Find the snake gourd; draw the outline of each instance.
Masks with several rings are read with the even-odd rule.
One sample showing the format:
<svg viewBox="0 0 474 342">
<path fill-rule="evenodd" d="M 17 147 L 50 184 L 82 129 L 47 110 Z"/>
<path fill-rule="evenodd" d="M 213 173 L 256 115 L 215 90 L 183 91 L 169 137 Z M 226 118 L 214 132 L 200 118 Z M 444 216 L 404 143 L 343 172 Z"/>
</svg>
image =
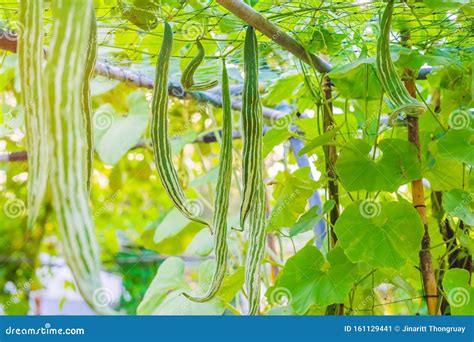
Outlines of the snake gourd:
<svg viewBox="0 0 474 342">
<path fill-rule="evenodd" d="M 223 61 L 222 72 L 222 108 L 223 118 L 222 139 L 219 163 L 219 172 L 217 182 L 214 217 L 213 218 L 214 236 L 215 268 L 211 284 L 204 297 L 193 297 L 185 294 L 186 297 L 197 302 L 204 302 L 213 298 L 218 292 L 222 285 L 226 271 L 227 265 L 228 250 L 227 239 L 227 216 L 229 204 L 229 196 L 231 184 L 232 166 L 232 116 L 230 92 L 228 75 L 225 61 Z"/>
<path fill-rule="evenodd" d="M 186 91 L 202 91 L 210 89 L 215 87 L 219 84 L 217 80 L 195 83 L 194 79 L 194 75 L 197 70 L 199 66 L 203 61 L 205 56 L 205 51 L 203 46 L 199 39 L 196 40 L 197 52 L 196 56 L 192 59 L 183 72 L 181 79 L 181 82 Z"/>
<path fill-rule="evenodd" d="M 18 41 L 18 55 L 22 98 L 27 136 L 28 162 L 28 214 L 27 225 L 30 229 L 34 225 L 42 204 L 47 186 L 49 158 L 48 143 L 47 118 L 44 108 L 43 71 L 44 63 L 43 40 L 44 33 L 43 24 L 43 0 L 21 0 L 19 4 L 19 25 L 21 29 Z"/>
<path fill-rule="evenodd" d="M 393 124 L 399 114 L 402 112 L 409 116 L 418 116 L 427 110 L 424 104 L 411 97 L 404 85 L 398 76 L 390 54 L 389 46 L 391 25 L 394 6 L 394 0 L 389 0 L 380 20 L 380 32 L 377 40 L 376 63 L 376 73 L 381 84 L 394 109 L 390 116 L 389 121 Z"/>
<path fill-rule="evenodd" d="M 155 163 L 162 183 L 169 197 L 172 201 L 175 207 L 187 218 L 210 227 L 209 223 L 198 217 L 197 213 L 193 212 L 192 202 L 186 199 L 185 195 L 179 180 L 177 172 L 173 164 L 171 150 L 171 145 L 168 136 L 168 76 L 171 53 L 173 44 L 173 35 L 171 27 L 166 21 L 164 27 L 164 36 L 157 61 L 155 83 L 152 102 L 152 113 L 151 134 Z"/>
<path fill-rule="evenodd" d="M 92 0 L 69 1 L 65 0 L 57 0 L 52 3 L 53 23 L 47 62 L 44 71 L 45 99 L 45 110 L 48 115 L 48 128 L 51 160 L 49 177 L 51 186 L 53 207 L 56 215 L 66 261 L 74 276 L 79 291 L 87 303 L 99 314 L 109 314 L 114 312 L 101 299 L 107 289 L 101 287 L 99 250 L 89 203 L 89 195 L 87 187 L 87 157 L 88 153 L 87 130 L 85 125 L 82 94 L 85 82 L 89 82 L 89 76 L 87 72 L 88 48 L 91 41 L 91 33 L 94 9 Z"/>
<path fill-rule="evenodd" d="M 258 50 L 256 34 L 252 26 L 248 26 L 244 43 L 244 83 L 242 112 L 243 158 L 243 197 L 241 207 L 241 228 L 249 217 L 249 243 L 245 271 L 245 284 L 249 301 L 249 315 L 258 314 L 260 299 L 261 275 L 261 263 L 263 258 L 265 246 L 265 216 L 266 204 L 265 187 L 263 179 L 263 139 L 262 135 L 263 125 L 262 109 L 258 85 Z"/>
</svg>

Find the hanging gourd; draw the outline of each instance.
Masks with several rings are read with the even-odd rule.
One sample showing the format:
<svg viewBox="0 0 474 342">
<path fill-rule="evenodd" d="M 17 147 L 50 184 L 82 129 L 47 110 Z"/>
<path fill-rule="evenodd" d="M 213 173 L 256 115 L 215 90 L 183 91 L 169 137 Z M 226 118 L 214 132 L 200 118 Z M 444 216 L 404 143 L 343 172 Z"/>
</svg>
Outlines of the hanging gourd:
<svg viewBox="0 0 474 342">
<path fill-rule="evenodd" d="M 250 25 L 246 32 L 244 47 L 244 83 L 242 113 L 241 118 L 242 123 L 243 151 L 243 197 L 241 206 L 240 221 L 242 229 L 248 216 L 249 218 L 249 243 L 245 271 L 245 281 L 249 303 L 249 315 L 258 314 L 260 299 L 261 271 L 261 262 L 263 257 L 265 245 L 265 215 L 266 205 L 265 186 L 263 180 L 263 123 L 262 110 L 258 85 L 258 51 L 257 40 L 254 29 Z"/>
<path fill-rule="evenodd" d="M 177 209 L 186 217 L 193 221 L 209 226 L 209 223 L 197 216 L 192 207 L 193 203 L 186 199 L 185 195 L 179 180 L 177 172 L 172 161 L 171 146 L 168 134 L 168 79 L 169 65 L 173 42 L 173 35 L 171 27 L 166 21 L 164 27 L 164 37 L 157 61 L 155 83 L 152 102 L 152 115 L 151 132 L 152 142 L 156 166 L 162 183 L 168 195 Z"/>
<path fill-rule="evenodd" d="M 218 82 L 217 80 L 204 82 L 195 83 L 194 79 L 194 75 L 197 70 L 199 66 L 203 61 L 205 56 L 205 52 L 204 48 L 198 38 L 196 42 L 197 49 L 198 51 L 196 56 L 192 59 L 183 72 L 181 79 L 181 82 L 186 91 L 202 91 L 210 89 L 217 86 Z"/>
<path fill-rule="evenodd" d="M 425 105 L 412 97 L 410 95 L 397 74 L 395 67 L 391 58 L 389 46 L 391 26 L 394 4 L 394 0 L 389 0 L 380 21 L 380 29 L 379 36 L 377 40 L 376 63 L 376 71 L 380 82 L 394 110 L 390 115 L 389 121 L 392 125 L 402 111 L 408 116 L 418 116 L 423 113 L 426 109 Z"/>
<path fill-rule="evenodd" d="M 47 184 L 49 159 L 48 146 L 47 119 L 43 103 L 43 71 L 44 61 L 43 38 L 44 34 L 43 27 L 43 0 L 21 0 L 19 6 L 19 16 L 20 36 L 18 40 L 18 55 L 21 86 L 21 91 L 27 137 L 28 161 L 28 214 L 27 225 L 29 229 L 34 225 L 42 204 Z"/>
<path fill-rule="evenodd" d="M 90 74 L 88 69 L 95 54 L 88 50 L 94 46 L 92 35 L 94 23 L 94 9 L 92 0 L 73 1 L 57 0 L 52 3 L 53 24 L 47 61 L 44 72 L 45 98 L 45 111 L 48 115 L 48 122 L 50 153 L 50 178 L 53 207 L 56 215 L 66 261 L 74 276 L 79 291 L 87 303 L 98 313 L 105 314 L 113 312 L 101 298 L 107 290 L 101 287 L 99 250 L 95 235 L 94 225 L 89 204 L 88 181 L 88 159 L 90 155 L 88 140 L 86 122 L 90 122 L 90 117 L 84 121 L 84 115 L 91 112 L 84 109 L 83 91 L 89 87 L 83 84 L 89 82 Z"/>
<path fill-rule="evenodd" d="M 225 61 L 223 61 L 222 72 L 222 106 L 223 118 L 222 139 L 219 163 L 219 172 L 217 182 L 216 195 L 214 208 L 215 208 L 213 220 L 214 234 L 215 268 L 211 284 L 205 295 L 199 298 L 190 296 L 186 294 L 184 295 L 193 301 L 202 302 L 210 300 L 215 296 L 221 287 L 223 282 L 227 267 L 228 248 L 227 241 L 227 216 L 229 204 L 229 196 L 231 184 L 232 166 L 232 115 L 229 82 Z"/>
</svg>

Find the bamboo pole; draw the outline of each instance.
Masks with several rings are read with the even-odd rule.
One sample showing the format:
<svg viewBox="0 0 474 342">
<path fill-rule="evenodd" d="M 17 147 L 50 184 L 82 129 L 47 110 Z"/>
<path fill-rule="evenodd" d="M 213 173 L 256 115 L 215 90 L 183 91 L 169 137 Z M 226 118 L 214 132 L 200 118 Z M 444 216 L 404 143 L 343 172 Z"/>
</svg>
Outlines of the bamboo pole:
<svg viewBox="0 0 474 342">
<path fill-rule="evenodd" d="M 411 182 L 412 196 L 413 206 L 417 211 L 422 221 L 424 229 L 420 253 L 419 251 L 420 266 L 428 312 L 431 315 L 437 315 L 438 311 L 438 307 L 437 284 L 435 275 L 432 264 L 432 257 L 430 249 L 430 238 L 427 219 L 426 208 L 422 179 L 418 179 Z M 419 122 L 418 117 L 407 116 L 408 137 L 408 141 L 416 147 L 418 160 L 421 160 L 420 152 L 419 129 Z M 404 82 L 407 89 L 412 97 L 416 97 L 415 81 L 410 76 L 410 71 L 407 71 L 409 77 Z"/>
</svg>

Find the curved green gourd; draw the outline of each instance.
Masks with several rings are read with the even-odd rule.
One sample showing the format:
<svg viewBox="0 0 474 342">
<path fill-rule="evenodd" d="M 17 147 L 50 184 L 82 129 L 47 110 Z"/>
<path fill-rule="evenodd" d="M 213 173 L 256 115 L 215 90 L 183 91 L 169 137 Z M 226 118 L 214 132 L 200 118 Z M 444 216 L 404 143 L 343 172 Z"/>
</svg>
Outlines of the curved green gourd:
<svg viewBox="0 0 474 342">
<path fill-rule="evenodd" d="M 242 110 L 242 114 L 241 118 L 243 134 L 243 197 L 240 210 L 240 223 L 242 229 L 252 206 L 252 201 L 262 178 L 262 158 L 260 155 L 263 143 L 262 136 L 263 125 L 262 110 L 258 85 L 258 50 L 256 37 L 253 28 L 249 26 L 246 35 L 244 45 L 244 71 L 245 75 L 244 84 Z"/>
<path fill-rule="evenodd" d="M 187 218 L 196 222 L 209 226 L 209 224 L 192 212 L 191 203 L 186 199 L 175 168 L 172 161 L 171 146 L 168 137 L 168 78 L 169 64 L 173 42 L 173 35 L 172 30 L 169 24 L 165 21 L 164 33 L 164 37 L 156 65 L 156 73 L 155 84 L 152 103 L 152 115 L 151 132 L 152 142 L 156 166 L 162 183 L 168 195 L 177 209 Z"/>
<path fill-rule="evenodd" d="M 217 86 L 218 84 L 217 80 L 205 82 L 195 83 L 194 80 L 194 75 L 197 70 L 199 66 L 203 61 L 205 56 L 205 52 L 204 48 L 199 40 L 196 40 L 197 49 L 198 51 L 196 56 L 192 59 L 183 72 L 181 79 L 181 82 L 186 91 L 202 91 L 210 89 Z"/>
<path fill-rule="evenodd" d="M 225 61 L 223 61 L 222 72 L 222 104 L 223 118 L 222 141 L 220 156 L 219 172 L 217 182 L 217 193 L 215 201 L 215 210 L 213 220 L 214 234 L 215 268 L 211 284 L 206 294 L 202 297 L 193 297 L 185 294 L 186 297 L 197 302 L 204 302 L 213 298 L 221 288 L 226 271 L 227 265 L 228 250 L 227 239 L 227 216 L 229 204 L 229 196 L 231 184 L 232 166 L 232 119 L 231 102 L 228 76 Z"/>
<path fill-rule="evenodd" d="M 84 113 L 82 103 L 83 82 L 90 82 L 87 73 L 88 47 L 91 37 L 91 28 L 94 8 L 92 0 L 71 1 L 65 0 L 57 0 L 52 3 L 53 24 L 47 63 L 44 72 L 45 96 L 45 111 L 48 115 L 49 144 L 51 157 L 50 164 L 50 180 L 52 192 L 53 207 L 56 214 L 66 260 L 74 276 L 79 291 L 87 303 L 99 314 L 108 314 L 114 312 L 101 299 L 107 289 L 101 288 L 99 251 L 92 218 L 87 187 L 86 171 L 87 132 L 84 122 Z"/>
<path fill-rule="evenodd" d="M 97 27 L 95 15 L 95 10 L 91 19 L 91 26 L 90 35 L 87 52 L 87 61 L 85 75 L 87 81 L 83 82 L 82 93 L 82 105 L 84 116 L 84 123 L 87 135 L 86 158 L 85 167 L 86 165 L 85 175 L 87 182 L 87 188 L 90 193 L 91 186 L 91 180 L 93 168 L 93 159 L 94 155 L 93 136 L 92 113 L 92 104 L 90 86 L 90 81 L 94 73 L 97 55 Z"/>
<path fill-rule="evenodd" d="M 389 120 L 392 124 L 397 117 L 399 113 L 403 112 L 410 116 L 417 116 L 423 113 L 426 109 L 425 105 L 412 97 L 410 95 L 396 72 L 390 53 L 389 45 L 392 16 L 393 15 L 394 1 L 390 0 L 387 5 L 380 20 L 380 32 L 377 41 L 376 64 L 376 71 L 380 82 L 387 96 L 391 102 L 394 108 Z"/>
<path fill-rule="evenodd" d="M 262 110 L 258 88 L 258 50 L 257 41 L 254 29 L 249 25 L 246 33 L 244 45 L 244 73 L 245 71 L 242 114 L 243 148 L 243 195 L 240 220 L 242 229 L 248 215 L 249 218 L 249 243 L 245 271 L 245 281 L 249 303 L 249 315 L 258 314 L 260 299 L 261 271 L 261 262 L 263 258 L 265 243 L 265 212 L 266 208 L 265 187 L 263 180 L 263 125 Z"/>
<path fill-rule="evenodd" d="M 21 0 L 19 6 L 19 23 L 21 30 L 18 42 L 19 66 L 21 85 L 21 91 L 27 137 L 28 161 L 28 215 L 27 224 L 30 229 L 34 225 L 44 198 L 47 184 L 49 159 L 48 145 L 47 120 L 43 102 L 43 70 L 44 62 L 43 39 L 44 34 L 43 27 L 43 0 Z"/>
</svg>

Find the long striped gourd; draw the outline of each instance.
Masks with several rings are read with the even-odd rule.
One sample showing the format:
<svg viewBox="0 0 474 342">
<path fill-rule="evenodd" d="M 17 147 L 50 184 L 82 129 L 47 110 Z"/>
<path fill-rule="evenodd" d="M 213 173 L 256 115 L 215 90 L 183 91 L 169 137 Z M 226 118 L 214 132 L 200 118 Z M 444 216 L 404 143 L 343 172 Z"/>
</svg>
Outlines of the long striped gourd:
<svg viewBox="0 0 474 342">
<path fill-rule="evenodd" d="M 263 124 L 262 111 L 258 86 L 258 52 L 257 41 L 254 29 L 250 25 L 247 29 L 244 45 L 244 85 L 242 119 L 242 126 L 244 146 L 243 159 L 243 184 L 244 188 L 241 212 L 241 224 L 242 229 L 247 215 L 249 216 L 249 243 L 245 271 L 245 281 L 249 303 L 249 315 L 258 314 L 260 300 L 261 270 L 261 263 L 264 255 L 265 239 L 265 213 L 266 207 L 265 188 L 263 180 L 263 140 L 262 136 Z"/>
<path fill-rule="evenodd" d="M 175 168 L 172 161 L 171 147 L 168 135 L 168 77 L 169 65 L 173 42 L 173 35 L 172 30 L 169 24 L 165 21 L 164 28 L 164 37 L 157 61 L 155 83 L 152 102 L 152 113 L 151 134 L 156 166 L 162 183 L 168 195 L 177 209 L 187 218 L 196 222 L 209 226 L 207 222 L 200 218 L 192 212 L 191 202 L 186 199 Z"/>
<path fill-rule="evenodd" d="M 66 260 L 74 276 L 78 289 L 87 303 L 96 311 L 103 314 L 112 312 L 101 300 L 104 290 L 101 286 L 99 252 L 88 198 L 87 181 L 84 171 L 86 167 L 87 140 L 82 103 L 83 82 L 88 82 L 89 78 L 86 74 L 88 50 L 93 14 L 93 0 L 72 1 L 66 0 L 57 0 L 52 3 L 53 23 L 47 62 L 45 68 L 45 109 L 48 114 L 49 141 L 51 158 L 50 163 L 50 181 L 52 193 L 53 207 L 56 214 Z"/>
<path fill-rule="evenodd" d="M 21 0 L 19 10 L 20 37 L 18 41 L 19 67 L 21 83 L 22 104 L 23 104 L 27 137 L 28 161 L 28 214 L 27 224 L 30 229 L 36 220 L 42 203 L 47 185 L 49 160 L 46 115 L 43 104 L 43 70 L 44 62 L 43 39 L 43 0 Z"/>
<path fill-rule="evenodd" d="M 246 33 L 244 45 L 244 70 L 245 76 L 243 93 L 242 114 L 241 118 L 243 134 L 243 197 L 240 210 L 240 224 L 242 229 L 252 206 L 255 194 L 262 177 L 262 163 L 260 154 L 262 150 L 262 133 L 263 125 L 262 110 L 258 86 L 258 54 L 256 37 L 253 28 L 249 26 Z"/>
<path fill-rule="evenodd" d="M 411 97 L 407 90 L 398 76 L 391 58 L 389 46 L 391 25 L 394 5 L 394 0 L 389 0 L 380 21 L 380 32 L 377 40 L 376 63 L 376 71 L 381 84 L 394 109 L 390 116 L 391 124 L 396 119 L 399 113 L 403 112 L 409 116 L 417 116 L 423 113 L 426 109 L 424 104 Z"/>
<path fill-rule="evenodd" d="M 220 155 L 220 161 L 216 192 L 215 209 L 213 219 L 214 234 L 215 268 L 211 284 L 206 294 L 202 297 L 192 297 L 186 294 L 184 295 L 193 301 L 202 302 L 210 300 L 215 296 L 221 287 L 226 272 L 228 252 L 227 237 L 227 216 L 229 204 L 229 196 L 231 184 L 232 166 L 232 125 L 231 104 L 228 75 L 225 63 L 223 60 L 222 73 L 222 103 L 223 117 L 222 140 Z"/>
<path fill-rule="evenodd" d="M 202 91 L 210 89 L 217 86 L 218 84 L 217 80 L 197 83 L 194 82 L 194 75 L 197 70 L 198 66 L 203 62 L 205 55 L 205 51 L 203 46 L 199 40 L 196 40 L 197 51 L 197 55 L 192 59 L 183 72 L 181 79 L 181 82 L 186 91 Z"/>
<path fill-rule="evenodd" d="M 86 130 L 87 142 L 86 151 L 85 176 L 87 180 L 87 188 L 90 193 L 91 186 L 91 180 L 93 168 L 93 158 L 94 154 L 93 139 L 92 110 L 92 104 L 90 88 L 90 81 L 94 73 L 97 54 L 97 27 L 95 15 L 95 11 L 93 11 L 93 18 L 91 18 L 91 26 L 89 42 L 87 52 L 87 58 L 85 76 L 88 81 L 83 82 L 82 91 L 82 103 L 84 123 Z"/>
</svg>

